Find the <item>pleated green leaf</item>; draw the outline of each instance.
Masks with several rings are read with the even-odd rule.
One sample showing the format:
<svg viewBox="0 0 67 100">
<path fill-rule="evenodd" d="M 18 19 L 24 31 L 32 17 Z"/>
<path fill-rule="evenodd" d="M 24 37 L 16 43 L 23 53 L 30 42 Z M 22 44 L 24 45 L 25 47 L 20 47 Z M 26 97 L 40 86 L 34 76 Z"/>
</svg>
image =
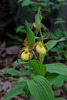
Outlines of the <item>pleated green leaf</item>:
<svg viewBox="0 0 67 100">
<path fill-rule="evenodd" d="M 46 74 L 45 77 L 50 83 L 52 85 L 55 81 L 56 79 L 59 75 L 55 73 L 51 73 L 53 74 Z"/>
<path fill-rule="evenodd" d="M 16 87 L 12 88 L 8 94 L 4 97 L 4 100 L 9 100 L 13 97 L 20 94 L 25 94 L 25 93 L 24 89 L 26 85 L 24 81 L 23 83 L 19 83 Z"/>
<path fill-rule="evenodd" d="M 46 45 L 48 49 L 48 51 L 54 47 L 58 42 L 65 41 L 65 38 L 63 36 L 61 39 L 57 40 L 50 40 L 50 41 L 46 43 Z"/>
<path fill-rule="evenodd" d="M 31 60 L 31 66 L 34 71 L 35 74 L 44 76 L 46 73 L 46 66 L 44 64 L 40 64 L 40 67 L 39 64 L 35 61 L 37 60 Z"/>
<path fill-rule="evenodd" d="M 15 70 L 16 66 L 18 66 L 19 64 L 23 64 L 24 65 L 30 63 L 27 61 L 27 62 L 25 62 L 22 59 L 18 59 L 18 62 L 17 62 L 17 60 L 14 62 L 13 67 Z M 18 63 L 19 62 L 19 63 Z"/>
<path fill-rule="evenodd" d="M 47 80 L 45 80 L 47 79 L 42 76 L 38 75 L 36 76 L 32 79 L 27 81 L 27 84 L 30 91 L 34 99 L 35 100 L 55 100 L 55 98 L 51 87 L 49 83 Z"/>
<path fill-rule="evenodd" d="M 9 74 L 15 76 L 17 76 L 23 74 L 19 71 L 12 68 L 10 68 L 4 71 L 2 71 L 2 74 Z"/>
<path fill-rule="evenodd" d="M 65 100 L 67 99 L 61 98 L 57 98 L 54 100 Z"/>
<path fill-rule="evenodd" d="M 67 82 L 67 75 L 59 75 L 56 79 L 54 83 L 55 87 L 59 88 L 60 87 L 64 84 L 64 80 L 65 81 Z"/>
<path fill-rule="evenodd" d="M 47 52 L 55 46 L 58 42 L 65 41 L 65 37 L 60 38 L 62 39 L 56 40 L 52 40 L 48 41 L 45 45 L 47 46 L 48 50 Z M 42 64 L 45 56 L 45 55 L 42 55 L 41 62 L 42 60 Z"/>
<path fill-rule="evenodd" d="M 67 75 L 67 66 L 61 63 L 55 63 L 53 64 L 46 64 L 46 68 L 47 72 L 55 73 L 63 75 Z"/>
</svg>

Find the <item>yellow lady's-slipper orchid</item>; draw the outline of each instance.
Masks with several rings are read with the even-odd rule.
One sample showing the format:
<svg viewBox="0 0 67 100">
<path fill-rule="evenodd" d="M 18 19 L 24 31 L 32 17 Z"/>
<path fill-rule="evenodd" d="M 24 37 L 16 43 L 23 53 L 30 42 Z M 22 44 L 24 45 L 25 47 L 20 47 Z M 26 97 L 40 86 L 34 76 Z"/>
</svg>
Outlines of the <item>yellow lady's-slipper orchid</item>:
<svg viewBox="0 0 67 100">
<path fill-rule="evenodd" d="M 36 47 L 36 51 L 41 54 L 46 54 L 46 49 L 44 48 L 42 43 L 40 42 Z"/>
<path fill-rule="evenodd" d="M 25 49 L 25 50 L 21 55 L 22 60 L 24 61 L 28 61 L 30 59 L 31 55 L 28 49 Z"/>
</svg>

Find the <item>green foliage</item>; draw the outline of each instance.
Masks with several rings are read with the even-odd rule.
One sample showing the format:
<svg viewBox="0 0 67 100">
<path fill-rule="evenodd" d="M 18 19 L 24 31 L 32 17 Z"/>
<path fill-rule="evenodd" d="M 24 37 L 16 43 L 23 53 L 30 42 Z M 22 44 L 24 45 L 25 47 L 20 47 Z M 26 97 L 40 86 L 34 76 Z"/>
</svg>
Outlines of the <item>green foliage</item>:
<svg viewBox="0 0 67 100">
<path fill-rule="evenodd" d="M 18 42 L 23 42 L 23 40 L 17 35 L 15 36 L 9 33 L 6 33 L 8 37 L 9 35 L 10 39 L 20 41 Z"/>
<path fill-rule="evenodd" d="M 0 75 L 1 73 L 1 75 L 6 74 L 8 74 L 14 76 L 21 76 L 19 75 L 25 76 L 29 74 L 28 70 L 29 68 L 30 67 L 25 65 L 24 68 L 19 68 L 19 71 L 12 68 L 10 68 L 4 71 L 1 71 Z M 12 78 L 11 77 L 11 79 L 12 79 Z"/>
<path fill-rule="evenodd" d="M 46 45 L 48 49 L 48 51 L 54 47 L 57 43 L 65 40 L 65 38 L 63 36 L 61 39 L 57 40 L 50 40 L 50 41 L 46 43 Z"/>
<path fill-rule="evenodd" d="M 53 48 L 57 43 L 65 40 L 65 38 L 63 36 L 61 39 L 57 40 L 51 40 L 49 41 L 45 44 L 48 49 L 48 51 L 47 52 Z M 45 55 L 42 55 L 41 57 L 40 55 L 40 59 L 42 63 L 43 63 L 43 62 Z"/>
<path fill-rule="evenodd" d="M 15 76 L 21 75 L 22 73 L 21 72 L 16 70 L 12 68 L 10 68 L 5 71 L 1 71 L 3 75 L 4 74 L 9 74 Z"/>
<path fill-rule="evenodd" d="M 45 55 L 41 55 L 40 53 L 39 58 L 39 60 L 42 65 Z"/>
<path fill-rule="evenodd" d="M 17 3 L 19 3 L 23 1 L 24 0 L 18 0 Z"/>
<path fill-rule="evenodd" d="M 14 62 L 14 64 L 13 64 L 13 68 L 16 68 L 16 66 L 18 66 L 19 64 L 23 64 L 24 65 L 30 62 L 24 62 L 24 61 L 22 61 L 22 59 L 18 59 L 18 62 L 17 62 L 17 60 Z M 18 63 L 19 62 L 19 63 Z"/>
<path fill-rule="evenodd" d="M 51 50 L 51 52 L 54 52 L 52 53 L 56 52 L 57 56 L 53 56 L 53 58 L 56 58 L 54 59 L 58 61 L 59 60 L 63 60 L 67 59 L 67 54 L 66 56 L 67 51 L 63 48 L 65 48 L 64 41 L 63 43 L 59 43 L 59 45 L 58 45 Z M 65 59 L 62 57 L 62 53 L 64 55 Z"/>
<path fill-rule="evenodd" d="M 60 10 L 61 7 L 65 5 L 66 5 L 66 4 L 65 0 L 57 0 L 58 3 L 51 2 L 50 0 L 38 0 L 34 1 L 30 0 L 18 0 L 17 3 L 20 3 L 21 2 L 22 7 L 31 5 L 33 7 L 31 9 L 34 11 L 38 11 L 38 8 L 41 7 L 41 10 L 46 11 L 49 13 L 51 12 L 51 10 L 50 6 L 53 8 L 51 9 L 55 9 Z M 42 8 L 45 7 L 45 9 Z"/>
<path fill-rule="evenodd" d="M 55 59 L 56 61 L 60 60 L 64 60 L 67 59 L 67 43 L 66 45 L 67 41 L 66 43 L 67 39 L 66 40 L 67 35 L 66 37 L 67 32 L 64 27 L 61 28 L 65 29 L 63 31 L 59 29 L 60 28 L 55 29 L 54 33 L 48 33 L 49 35 L 52 34 L 51 37 L 51 41 L 53 40 L 54 42 L 51 44 L 53 45 L 55 41 L 56 40 L 57 41 L 58 40 L 57 44 L 58 42 L 58 45 L 54 45 L 56 46 L 50 49 L 51 53 L 52 53 L 54 54 L 49 57 L 48 55 L 47 59 Z M 59 20 L 61 20 L 61 18 L 56 18 Z M 49 42 L 47 42 L 47 44 L 51 42 L 49 40 Z M 63 54 L 64 57 L 62 57 Z M 62 23 L 61 25 L 63 26 Z M 49 44 L 48 47 L 49 49 Z M 55 56 L 53 55 L 56 54 Z M 43 34 L 44 34 L 44 33 L 43 32 Z"/>
<path fill-rule="evenodd" d="M 31 0 L 18 0 L 17 3 L 23 2 L 20 4 L 24 7 L 25 6 L 27 6 L 35 3 Z"/>
<path fill-rule="evenodd" d="M 59 75 L 56 79 L 54 83 L 55 86 L 57 87 L 61 87 L 63 84 L 65 80 L 67 83 L 67 74 L 66 76 L 64 75 Z"/>
<path fill-rule="evenodd" d="M 30 44 L 34 44 L 35 42 L 34 33 L 33 32 L 29 27 L 27 22 L 26 20 L 26 24 L 27 28 L 26 27 L 27 32 L 28 40 Z"/>
<path fill-rule="evenodd" d="M 65 42 L 59 42 L 59 44 L 55 47 L 52 49 L 51 48 L 51 52 L 56 52 L 57 56 L 58 54 L 57 58 L 53 57 L 58 60 L 63 60 L 62 55 L 59 54 L 63 54 L 66 60 L 67 58 L 66 53 L 67 53 L 66 49 L 67 47 L 65 43 L 66 39 L 66 37 L 64 41 Z M 53 34 L 52 39 L 55 38 L 57 39 L 64 36 L 65 34 L 65 32 L 60 30 L 61 29 L 56 29 L 54 35 Z M 58 33 L 59 33 L 59 34 L 58 35 Z"/>
<path fill-rule="evenodd" d="M 65 23 L 65 21 L 61 18 L 56 18 L 56 22 L 55 20 L 54 24 L 58 24 Z"/>
<path fill-rule="evenodd" d="M 59 2 L 64 2 L 66 0 L 56 0 Z"/>
<path fill-rule="evenodd" d="M 41 18 L 39 13 L 40 11 L 40 7 L 38 11 L 38 12 L 35 17 L 35 21 L 39 26 L 40 28 L 41 22 Z"/>
<path fill-rule="evenodd" d="M 65 0 L 56 0 L 59 2 L 53 6 L 53 10 L 54 9 L 60 10 L 61 7 L 65 5 L 66 5 L 66 4 Z"/>
<path fill-rule="evenodd" d="M 15 87 L 11 89 L 9 93 L 5 96 L 4 100 L 8 100 L 17 95 L 22 94 L 26 94 L 25 90 L 23 89 L 28 86 L 25 85 L 27 85 L 26 82 L 22 82 L 20 83 Z"/>
<path fill-rule="evenodd" d="M 24 81 L 24 78 L 22 77 L 21 76 L 18 80 L 19 83 Z"/>
<path fill-rule="evenodd" d="M 65 100 L 67 99 L 61 98 L 57 98 L 54 100 Z"/>
<path fill-rule="evenodd" d="M 43 99 L 47 100 L 48 97 L 48 100 L 54 100 L 55 99 L 54 96 L 52 89 L 48 81 L 43 77 L 39 75 L 35 76 L 34 75 L 33 79 L 29 79 L 31 80 L 28 79 L 27 81 L 24 81 L 20 83 L 15 87 L 11 89 L 9 93 L 5 96 L 4 100 L 8 100 L 15 96 L 16 95 L 23 94 L 27 94 L 27 95 L 29 99 L 30 100 L 30 95 L 31 97 L 30 93 L 31 92 L 31 93 L 34 98 L 34 100 L 45 100 Z M 30 90 L 30 92 L 28 91 Z M 26 84 L 26 82 L 27 82 L 27 83 Z M 28 86 L 27 87 L 27 85 L 28 85 Z M 35 93 L 35 91 L 36 91 L 36 92 Z M 50 95 L 50 96 L 49 97 L 49 95 Z"/>
<path fill-rule="evenodd" d="M 21 77 L 19 78 L 11 78 L 13 77 L 9 78 L 11 77 L 7 78 L 13 80 L 20 82 L 19 83 L 16 87 L 12 88 L 10 92 L 6 95 L 4 100 L 8 100 L 15 96 L 16 95 L 20 95 L 25 94 L 27 95 L 29 100 L 31 100 L 31 95 L 33 96 L 34 100 L 65 100 L 62 98 L 55 98 L 52 90 L 51 85 L 53 85 L 53 84 L 58 87 L 61 86 L 65 82 L 63 81 L 67 81 L 67 66 L 61 63 L 49 64 L 43 64 L 43 62 L 45 55 L 41 55 L 40 53 L 39 58 L 39 63 L 37 60 L 36 56 L 33 57 L 35 58 L 34 60 L 32 55 L 31 57 L 32 58 L 28 61 L 27 62 L 23 61 L 21 60 L 23 59 L 18 59 L 18 63 L 16 60 L 14 63 L 14 64 L 13 68 L 7 69 L 6 71 L 2 71 L 2 74 L 9 74 L 13 76 L 21 75 Z M 45 2 L 41 3 L 43 2 L 40 3 L 34 2 L 31 0 L 18 0 L 18 3 L 22 2 L 22 6 L 27 6 L 33 4 L 38 5 L 38 9 L 39 8 L 38 12 L 35 17 L 35 21 L 39 26 L 40 29 L 39 32 L 42 33 L 41 30 L 41 18 L 39 12 L 40 12 L 40 8 L 39 7 L 44 6 L 45 6 L 49 9 L 46 10 L 50 9 L 49 5 L 55 5 L 55 9 L 58 5 L 58 9 L 61 6 L 64 0 L 60 1 L 61 0 L 56 0 L 59 2 L 59 6 L 58 4 L 56 5 L 52 2 L 49 1 L 51 0 L 42 0 Z M 27 33 L 28 40 L 29 44 L 31 44 L 36 47 L 36 43 L 40 42 L 38 41 L 40 40 L 41 42 L 41 38 L 45 37 L 44 36 L 40 37 L 36 37 L 34 33 L 30 28 L 30 26 L 28 22 L 26 20 L 26 31 L 24 26 L 21 26 L 16 29 L 16 33 L 18 32 L 22 32 Z M 57 35 L 56 39 L 51 40 L 46 43 L 47 48 L 48 48 L 47 52 L 53 48 L 56 44 L 60 42 L 65 41 L 66 38 L 64 37 L 59 36 L 57 33 L 59 33 L 59 32 L 57 29 L 56 32 L 57 30 L 56 35 Z M 62 23 L 66 23 L 60 18 L 58 18 L 54 24 Z M 21 65 L 25 68 L 23 69 L 24 68 L 19 68 L 19 72 L 18 70 L 15 70 L 16 66 L 19 66 L 17 65 Z M 32 50 L 34 54 L 35 51 L 35 48 L 30 48 L 29 50 L 31 54 L 32 54 Z M 59 51 L 55 48 L 54 48 L 53 52 L 57 51 L 57 52 Z M 58 54 L 59 54 L 63 51 L 61 50 L 60 50 Z M 27 75 L 26 79 L 24 79 L 24 76 Z M 63 49 L 62 45 L 63 45 L 65 44 L 61 44 L 62 50 Z M 34 42 L 37 40 L 38 42 Z M 53 38 L 55 35 L 54 33 L 54 35 Z M 57 83 L 59 82 L 60 84 Z M 37 0 L 39 1 L 41 0 Z M 57 38 L 58 37 L 60 38 Z M 60 48 L 60 45 L 59 46 Z M 65 54 L 66 56 L 66 53 Z"/>
<path fill-rule="evenodd" d="M 23 64 L 21 65 L 25 65 L 24 66 L 29 64 L 29 61 L 25 62 L 21 59 L 18 59 L 18 63 L 16 59 L 16 61 L 14 61 L 13 67 L 15 70 L 16 66 Z M 32 60 L 33 56 L 31 53 L 31 58 Z"/>
<path fill-rule="evenodd" d="M 33 4 L 34 4 L 34 2 L 30 0 L 24 0 L 21 5 L 23 6 L 27 6 Z"/>
<path fill-rule="evenodd" d="M 67 91 L 67 86 L 65 86 L 65 90 Z"/>
<path fill-rule="evenodd" d="M 54 58 L 57 60 L 64 60 L 63 56 L 62 58 L 62 53 L 64 55 L 65 59 L 67 59 L 67 55 L 66 57 L 67 51 L 67 47 L 65 43 L 66 40 L 67 42 L 66 36 L 67 38 L 66 34 L 67 34 L 65 26 L 66 23 L 65 20 L 64 20 L 61 18 L 56 18 L 56 22 L 55 20 L 54 24 L 60 24 L 63 30 L 63 31 L 59 29 L 57 29 L 55 30 L 53 35 L 52 35 L 51 39 L 59 39 L 59 38 L 64 36 L 65 37 L 65 41 L 60 43 L 55 47 L 52 49 L 51 48 L 51 52 L 56 52 L 57 56 L 53 57 Z"/>
<path fill-rule="evenodd" d="M 55 81 L 58 76 L 58 74 L 54 73 L 50 73 L 52 74 L 46 74 L 45 77 L 50 83 L 51 85 L 54 84 Z"/>
<path fill-rule="evenodd" d="M 14 30 L 16 30 L 16 33 L 20 32 L 25 33 L 26 33 L 25 27 L 24 26 L 20 26 Z"/>
<path fill-rule="evenodd" d="M 18 81 L 20 84 L 20 82 L 24 82 L 24 78 L 23 77 L 17 78 L 12 77 L 8 77 L 5 79 L 15 80 L 13 81 Z"/>
<path fill-rule="evenodd" d="M 26 84 L 25 87 L 22 87 L 20 89 L 19 85 L 17 89 L 19 90 L 19 91 L 15 93 L 14 94 L 12 93 L 16 91 L 16 88 L 13 88 L 5 97 L 6 99 L 4 100 L 7 100 L 13 97 L 14 96 L 22 93 L 23 94 L 27 94 L 29 99 L 30 99 L 30 95 L 31 96 L 29 92 L 29 90 L 34 98 L 34 100 L 45 100 L 43 99 L 47 100 L 48 97 L 48 100 L 54 100 L 54 96 L 51 88 L 50 86 L 51 83 L 51 85 L 54 84 L 54 85 L 57 84 L 56 81 L 59 76 L 59 74 L 63 75 L 67 75 L 67 66 L 64 66 L 66 65 L 60 63 L 50 64 L 45 64 L 47 65 L 42 64 L 44 58 L 43 56 L 42 58 L 40 54 L 40 60 L 41 63 L 39 64 L 35 61 L 37 60 L 31 60 L 30 63 L 31 68 L 34 70 L 34 74 L 38 76 L 33 77 L 32 79 L 28 79 L 27 82 L 27 86 Z M 66 40 L 65 39 L 64 37 L 58 40 L 50 40 L 47 44 L 46 42 L 47 49 L 48 47 L 48 51 L 55 46 L 58 42 Z M 22 70 L 20 71 L 18 71 L 14 69 L 9 69 L 5 72 L 3 73 L 5 74 L 7 73 L 14 76 L 19 75 L 24 75 L 22 74 Z M 21 64 L 25 66 L 27 66 L 25 65 L 29 66 L 29 61 L 27 62 L 25 62 L 20 59 L 18 59 L 19 64 Z M 27 32 L 30 32 L 30 34 L 28 34 L 30 40 L 30 44 L 32 41 L 30 38 L 31 38 L 30 36 L 31 32 L 30 28 L 29 28 L 27 23 L 26 22 L 27 26 Z M 21 78 L 17 80 L 17 79 L 14 80 L 16 80 L 19 82 L 25 81 L 24 80 L 21 76 Z M 14 67 L 15 69 L 18 64 L 16 60 L 14 63 Z M 46 74 L 46 72 L 50 72 L 52 74 Z M 27 87 L 28 84 L 28 92 L 26 91 Z M 63 80 L 60 81 L 63 85 L 62 81 Z M 25 92 L 24 90 L 23 92 L 24 89 L 26 87 Z M 43 77 L 42 76 L 45 76 L 45 78 Z M 33 37 L 35 36 L 33 35 L 32 35 Z M 41 76 L 39 76 L 40 74 Z M 50 93 L 50 97 L 49 95 Z M 63 81 L 64 83 L 64 80 Z M 50 81 L 50 84 L 49 83 Z"/>
<path fill-rule="evenodd" d="M 63 75 L 67 75 L 67 66 L 61 63 L 55 63 L 53 64 L 46 64 L 46 68 L 47 72 L 55 73 Z"/>
<path fill-rule="evenodd" d="M 39 64 L 35 61 L 37 60 L 31 60 L 31 66 L 34 71 L 35 74 L 44 76 L 46 73 L 46 66 L 42 64 L 41 63 L 39 67 Z"/>
<path fill-rule="evenodd" d="M 53 40 L 57 39 L 56 40 L 63 37 L 65 38 L 65 34 L 64 36 L 65 32 L 66 31 L 62 31 L 62 30 L 58 28 L 54 30 L 54 33 L 49 33 L 47 34 L 51 35 L 51 39 Z M 44 34 L 43 33 L 43 35 L 44 35 Z M 65 41 L 65 40 L 64 39 L 64 41 Z"/>
<path fill-rule="evenodd" d="M 67 51 L 64 51 L 64 56 L 67 60 Z"/>
<path fill-rule="evenodd" d="M 54 100 L 55 98 L 51 87 L 49 83 L 46 79 L 47 78 L 45 78 L 41 76 L 38 75 L 36 76 L 32 79 L 27 81 L 27 84 L 30 91 L 34 99 L 35 100 Z"/>
</svg>

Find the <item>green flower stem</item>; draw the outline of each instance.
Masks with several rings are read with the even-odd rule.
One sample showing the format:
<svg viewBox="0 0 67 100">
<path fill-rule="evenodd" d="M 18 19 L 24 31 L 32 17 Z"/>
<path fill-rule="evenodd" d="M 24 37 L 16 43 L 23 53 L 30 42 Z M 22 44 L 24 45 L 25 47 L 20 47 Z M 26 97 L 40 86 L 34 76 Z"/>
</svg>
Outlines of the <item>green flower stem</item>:
<svg viewBox="0 0 67 100">
<path fill-rule="evenodd" d="M 41 60 L 42 59 L 42 55 L 40 53 L 39 56 L 39 62 L 42 63 Z M 42 34 L 41 29 L 40 27 L 40 33 L 42 39 Z M 43 41 L 42 40 L 42 42 L 43 42 Z"/>
<path fill-rule="evenodd" d="M 40 55 L 39 53 L 39 62 L 42 63 L 41 61 L 42 57 L 41 53 Z"/>
<path fill-rule="evenodd" d="M 41 29 L 40 27 L 40 33 L 42 39 L 42 34 Z"/>
<path fill-rule="evenodd" d="M 29 73 L 31 79 L 31 63 L 29 59 L 29 69 L 30 75 Z"/>
</svg>

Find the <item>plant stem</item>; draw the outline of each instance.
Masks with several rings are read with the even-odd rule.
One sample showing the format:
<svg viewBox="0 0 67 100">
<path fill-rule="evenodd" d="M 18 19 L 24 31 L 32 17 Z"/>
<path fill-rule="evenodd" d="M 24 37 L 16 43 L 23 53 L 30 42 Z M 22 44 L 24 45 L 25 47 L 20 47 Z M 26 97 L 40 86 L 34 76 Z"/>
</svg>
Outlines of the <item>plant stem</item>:
<svg viewBox="0 0 67 100">
<path fill-rule="evenodd" d="M 40 33 L 42 39 L 42 34 L 41 29 L 40 27 Z"/>
<path fill-rule="evenodd" d="M 40 55 L 39 53 L 39 62 L 42 63 L 41 61 L 42 57 L 41 53 Z"/>
<path fill-rule="evenodd" d="M 39 53 L 39 62 L 42 63 L 41 61 L 42 57 L 41 53 L 40 55 Z M 42 39 L 42 34 L 41 29 L 40 27 L 40 33 Z M 41 59 L 40 58 L 41 56 Z"/>
<path fill-rule="evenodd" d="M 29 69 L 30 75 L 29 73 L 31 79 L 31 68 L 30 59 L 29 61 Z"/>
</svg>

